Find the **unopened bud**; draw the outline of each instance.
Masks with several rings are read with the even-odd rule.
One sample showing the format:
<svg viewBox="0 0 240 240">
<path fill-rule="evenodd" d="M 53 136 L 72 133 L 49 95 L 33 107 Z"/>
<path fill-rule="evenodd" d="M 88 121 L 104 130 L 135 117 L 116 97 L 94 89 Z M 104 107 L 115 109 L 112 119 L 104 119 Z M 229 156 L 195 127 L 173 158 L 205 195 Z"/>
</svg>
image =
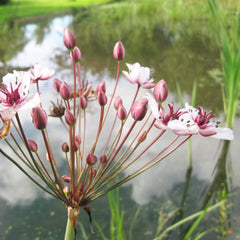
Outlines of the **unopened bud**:
<svg viewBox="0 0 240 240">
<path fill-rule="evenodd" d="M 81 144 L 81 137 L 79 135 L 75 135 L 75 141 L 78 146 Z"/>
<path fill-rule="evenodd" d="M 99 83 L 96 89 L 96 94 L 98 95 L 99 92 L 102 91 L 105 93 L 106 93 L 106 86 L 105 81 L 103 81 Z"/>
<path fill-rule="evenodd" d="M 120 104 L 123 104 L 122 98 L 120 96 L 116 97 L 116 98 L 114 102 L 114 108 L 117 110 Z"/>
<path fill-rule="evenodd" d="M 81 58 L 81 52 L 79 48 L 78 47 L 74 47 L 73 52 L 73 57 L 75 61 L 76 62 L 80 62 Z"/>
<path fill-rule="evenodd" d="M 60 88 L 62 83 L 59 79 L 54 79 L 53 81 L 53 85 L 54 89 L 58 92 L 60 92 Z"/>
<path fill-rule="evenodd" d="M 86 157 L 86 161 L 89 165 L 93 165 L 97 162 L 97 158 L 96 155 L 95 155 L 91 152 L 89 152 Z"/>
<path fill-rule="evenodd" d="M 66 153 L 69 152 L 69 146 L 65 141 L 62 145 L 62 151 Z"/>
<path fill-rule="evenodd" d="M 32 119 L 32 121 L 34 125 L 37 129 L 42 130 L 45 128 L 46 128 L 47 122 L 47 115 L 45 111 L 40 107 L 37 107 L 33 108 L 31 113 Z"/>
<path fill-rule="evenodd" d="M 124 59 L 125 55 L 125 49 L 122 42 L 120 41 L 118 41 L 115 45 L 113 49 L 113 55 L 116 60 L 120 60 Z"/>
<path fill-rule="evenodd" d="M 146 139 L 147 135 L 147 133 L 148 132 L 144 131 L 139 135 L 138 140 L 138 142 L 142 142 Z"/>
<path fill-rule="evenodd" d="M 122 121 L 126 119 L 127 115 L 127 111 L 126 110 L 123 106 L 124 105 L 119 105 L 117 112 L 117 116 L 118 116 L 121 121 L 122 119 Z"/>
<path fill-rule="evenodd" d="M 65 112 L 65 120 L 68 125 L 73 126 L 75 124 L 76 120 L 76 119 L 73 113 L 68 109 L 66 109 Z"/>
<path fill-rule="evenodd" d="M 98 94 L 97 98 L 100 105 L 103 106 L 107 104 L 107 97 L 104 92 L 100 90 L 98 93 Z"/>
<path fill-rule="evenodd" d="M 168 95 L 168 90 L 167 83 L 163 79 L 159 81 L 155 86 L 153 92 L 154 98 L 155 96 L 156 101 L 161 102 L 165 101 Z"/>
<path fill-rule="evenodd" d="M 38 148 L 38 147 L 37 143 L 33 140 L 31 139 L 27 139 L 30 150 L 34 152 L 37 152 Z"/>
<path fill-rule="evenodd" d="M 64 175 L 61 177 L 64 182 L 69 183 L 71 180 L 70 176 L 68 175 Z"/>
<path fill-rule="evenodd" d="M 105 163 L 107 162 L 107 158 L 105 154 L 103 154 L 100 158 L 100 162 L 104 164 Z"/>
<path fill-rule="evenodd" d="M 66 186 L 63 188 L 63 192 L 68 199 L 69 190 L 70 189 Z"/>
<path fill-rule="evenodd" d="M 76 43 L 75 37 L 74 36 L 68 28 L 65 28 L 64 31 L 64 35 L 63 39 L 64 41 L 64 45 L 70 50 L 71 50 L 75 47 Z"/>
<path fill-rule="evenodd" d="M 82 109 L 86 109 L 88 104 L 88 103 L 85 97 L 81 96 L 81 105 Z"/>
<path fill-rule="evenodd" d="M 71 96 L 72 91 L 69 85 L 65 82 L 63 82 L 60 87 L 60 93 L 61 97 L 65 100 L 68 100 Z"/>
<path fill-rule="evenodd" d="M 131 109 L 131 114 L 134 120 L 139 121 L 141 121 L 145 116 L 147 112 L 147 108 L 148 100 L 145 98 L 139 100 L 134 103 Z"/>
</svg>

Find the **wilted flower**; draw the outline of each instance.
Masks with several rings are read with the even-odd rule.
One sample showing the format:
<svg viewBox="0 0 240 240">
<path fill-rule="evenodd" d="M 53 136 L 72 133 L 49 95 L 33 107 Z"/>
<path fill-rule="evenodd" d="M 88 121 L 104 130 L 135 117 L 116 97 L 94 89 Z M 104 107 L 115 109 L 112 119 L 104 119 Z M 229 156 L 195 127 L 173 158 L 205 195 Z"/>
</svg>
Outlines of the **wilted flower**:
<svg viewBox="0 0 240 240">
<path fill-rule="evenodd" d="M 49 109 L 50 114 L 48 115 L 52 117 L 57 117 L 61 118 L 64 114 L 65 110 L 65 108 L 62 104 L 61 102 L 60 105 L 57 101 L 57 104 L 56 104 L 52 102 L 51 101 L 52 105 Z"/>
<path fill-rule="evenodd" d="M 150 68 L 146 67 L 142 67 L 139 63 L 130 64 L 126 63 L 127 66 L 129 70 L 129 72 L 124 71 L 122 72 L 129 82 L 138 84 L 139 85 L 144 88 L 149 89 L 154 87 L 156 85 L 153 83 L 153 79 L 150 79 Z"/>
<path fill-rule="evenodd" d="M 20 71 L 13 71 L 13 73 L 9 73 L 3 77 L 3 80 L 2 84 L 5 90 L 0 89 L 0 110 L 1 116 L 3 120 L 10 120 L 17 112 L 35 107 L 36 106 L 40 103 L 40 98 L 38 93 L 34 95 L 30 96 L 28 95 L 29 91 L 30 81 L 30 75 L 28 72 Z"/>
</svg>

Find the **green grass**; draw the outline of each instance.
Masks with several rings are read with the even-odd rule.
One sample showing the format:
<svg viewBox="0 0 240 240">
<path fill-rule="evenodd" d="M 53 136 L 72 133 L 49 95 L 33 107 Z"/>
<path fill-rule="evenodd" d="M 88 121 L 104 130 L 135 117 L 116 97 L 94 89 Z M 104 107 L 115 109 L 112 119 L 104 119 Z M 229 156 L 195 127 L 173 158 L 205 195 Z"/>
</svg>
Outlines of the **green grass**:
<svg viewBox="0 0 240 240">
<path fill-rule="evenodd" d="M 101 4 L 106 3 L 111 1 L 109 0 L 50 0 L 52 1 L 46 0 L 12 0 L 10 4 L 4 6 L 0 6 L 0 23 L 3 23 L 9 20 L 14 19 L 29 17 L 45 14 L 53 13 L 56 12 L 71 9 L 76 9 L 83 6 L 87 6 L 95 4 Z"/>
</svg>

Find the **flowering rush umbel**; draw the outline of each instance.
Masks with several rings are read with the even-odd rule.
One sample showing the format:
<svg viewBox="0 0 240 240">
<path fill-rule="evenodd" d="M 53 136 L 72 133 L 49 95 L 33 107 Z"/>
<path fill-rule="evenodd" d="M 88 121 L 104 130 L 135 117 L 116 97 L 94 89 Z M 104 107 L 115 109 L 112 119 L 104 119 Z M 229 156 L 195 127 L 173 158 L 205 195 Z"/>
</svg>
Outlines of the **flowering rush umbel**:
<svg viewBox="0 0 240 240">
<path fill-rule="evenodd" d="M 91 83 L 87 83 L 81 78 L 80 71 L 81 52 L 76 45 L 76 39 L 69 29 L 64 30 L 64 44 L 69 51 L 73 67 L 72 81 L 63 82 L 59 79 L 53 79 L 53 85 L 58 95 L 57 101 L 52 103 L 52 107 L 44 109 L 42 101 L 41 81 L 50 81 L 55 72 L 39 65 L 31 66 L 29 71 L 8 73 L 3 79 L 0 95 L 0 103 L 1 125 L 0 134 L 1 144 L 0 153 L 15 164 L 22 171 L 36 184 L 51 195 L 61 200 L 68 210 L 68 222 L 65 239 L 70 239 L 76 232 L 76 225 L 80 209 L 84 209 L 91 219 L 90 203 L 106 193 L 130 180 L 154 166 L 171 154 L 193 135 L 199 134 L 205 137 L 209 136 L 229 140 L 233 139 L 232 129 L 220 128 L 219 122 L 213 120 L 216 116 L 200 107 L 196 108 L 186 104 L 185 108 L 175 108 L 173 103 L 166 104 L 168 89 L 166 80 L 152 81 L 150 68 L 142 67 L 139 63 L 127 64 L 129 72 L 123 70 L 123 74 L 131 84 L 136 84 L 136 92 L 131 97 L 130 104 L 123 101 L 124 97 L 117 95 L 121 64 L 125 55 L 125 50 L 122 42 L 117 42 L 113 49 L 113 56 L 117 63 L 117 71 L 114 89 L 109 89 L 104 80 L 94 87 Z M 39 132 L 43 140 L 45 151 L 43 155 L 39 151 L 38 143 L 25 133 L 22 122 L 23 110 L 28 110 L 27 115 L 32 122 L 32 126 L 27 126 L 28 130 L 32 128 Z M 53 117 L 62 123 L 63 136 L 67 136 L 59 146 L 48 133 L 48 117 Z M 89 119 L 88 109 L 90 105 L 94 105 L 99 116 L 94 125 L 88 125 Z M 52 149 L 61 152 L 66 167 L 60 171 L 59 162 Z M 172 137 L 168 143 L 164 138 L 164 147 L 160 148 L 161 137 L 169 131 L 173 132 Z M 124 176 L 125 170 L 136 163 L 140 158 L 144 159 L 141 166 L 137 163 L 133 171 Z M 150 157 L 148 151 L 155 145 L 159 146 L 157 151 Z M 29 96 L 29 87 L 36 85 L 36 93 Z M 95 127 L 95 138 L 89 137 L 89 133 Z M 140 96 L 140 87 L 147 93 Z M 62 130 L 58 128 L 58 132 Z"/>
</svg>

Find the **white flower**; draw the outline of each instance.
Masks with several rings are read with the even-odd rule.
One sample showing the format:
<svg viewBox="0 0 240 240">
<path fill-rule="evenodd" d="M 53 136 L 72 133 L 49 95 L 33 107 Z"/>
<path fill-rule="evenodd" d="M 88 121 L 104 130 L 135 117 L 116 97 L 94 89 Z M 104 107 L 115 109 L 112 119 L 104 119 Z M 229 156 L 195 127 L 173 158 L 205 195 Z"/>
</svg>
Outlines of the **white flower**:
<svg viewBox="0 0 240 240">
<path fill-rule="evenodd" d="M 3 77 L 3 81 L 2 84 L 5 89 L 5 90 L 0 89 L 0 108 L 1 116 L 3 120 L 8 120 L 12 119 L 16 112 L 26 109 L 29 109 L 39 104 L 40 103 L 40 99 L 39 94 L 35 94 L 34 96 L 29 96 L 30 76 L 29 72 L 19 71 L 15 71 L 14 69 L 13 73 L 9 73 Z"/>
<path fill-rule="evenodd" d="M 55 71 L 42 66 L 40 64 L 36 64 L 34 65 L 29 69 L 31 80 L 31 81 L 35 83 L 36 81 L 41 80 L 47 80 L 52 77 L 55 73 Z"/>
<path fill-rule="evenodd" d="M 146 67 L 142 67 L 139 63 L 130 64 L 126 63 L 127 66 L 129 70 L 129 72 L 125 71 L 122 71 L 122 72 L 129 82 L 138 84 L 142 87 L 148 89 L 152 88 L 156 85 L 153 83 L 153 79 L 150 79 L 150 68 Z"/>
</svg>

